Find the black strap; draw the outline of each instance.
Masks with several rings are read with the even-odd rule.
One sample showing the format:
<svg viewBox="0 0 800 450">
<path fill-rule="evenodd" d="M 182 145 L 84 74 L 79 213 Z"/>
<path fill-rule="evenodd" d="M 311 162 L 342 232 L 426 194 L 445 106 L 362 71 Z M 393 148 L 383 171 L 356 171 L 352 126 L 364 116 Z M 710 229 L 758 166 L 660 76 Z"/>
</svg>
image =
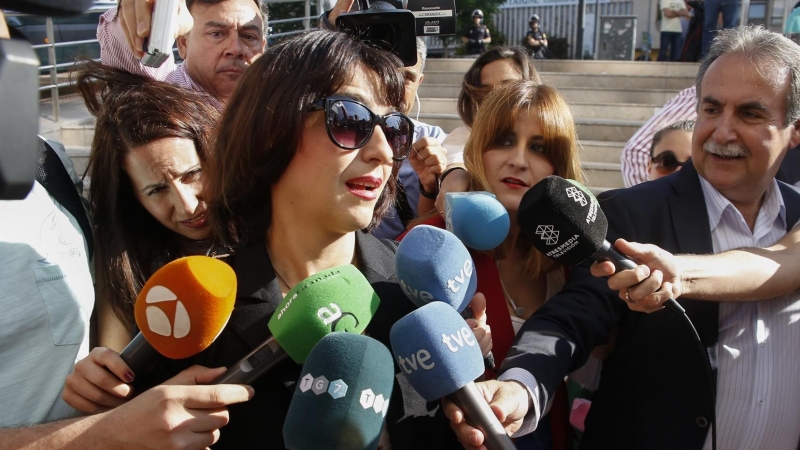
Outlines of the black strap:
<svg viewBox="0 0 800 450">
<path fill-rule="evenodd" d="M 37 162 L 37 180 L 48 192 L 53 198 L 75 217 L 82 230 L 87 243 L 88 251 L 88 259 L 91 260 L 93 253 L 93 235 L 91 225 L 78 192 L 60 158 L 55 151 L 44 139 L 40 139 L 42 149 Z"/>
<path fill-rule="evenodd" d="M 405 226 L 416 217 L 409 203 L 405 190 L 398 176 L 397 181 L 397 188 L 395 198 L 395 207 L 398 216 L 404 226 Z"/>
</svg>

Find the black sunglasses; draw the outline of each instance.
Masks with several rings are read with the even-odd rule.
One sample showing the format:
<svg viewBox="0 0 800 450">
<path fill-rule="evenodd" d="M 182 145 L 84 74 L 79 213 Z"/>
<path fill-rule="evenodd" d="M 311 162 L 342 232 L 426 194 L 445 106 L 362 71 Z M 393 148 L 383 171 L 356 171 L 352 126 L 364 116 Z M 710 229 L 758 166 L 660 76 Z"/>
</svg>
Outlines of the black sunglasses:
<svg viewBox="0 0 800 450">
<path fill-rule="evenodd" d="M 311 105 L 310 111 L 324 110 L 326 117 L 325 123 L 327 133 L 332 142 L 342 149 L 355 150 L 364 146 L 370 139 L 375 126 L 380 126 L 393 152 L 392 160 L 402 161 L 409 155 L 413 142 L 414 125 L 410 118 L 399 112 L 393 112 L 386 115 L 379 115 L 374 113 L 362 103 L 351 98 L 339 96 L 330 96 L 318 100 Z"/>
<path fill-rule="evenodd" d="M 673 151 L 669 150 L 666 150 L 651 158 L 652 163 L 655 165 L 657 171 L 662 174 L 669 174 L 673 172 L 683 165 L 688 162 L 688 158 L 686 161 L 679 161 Z"/>
</svg>

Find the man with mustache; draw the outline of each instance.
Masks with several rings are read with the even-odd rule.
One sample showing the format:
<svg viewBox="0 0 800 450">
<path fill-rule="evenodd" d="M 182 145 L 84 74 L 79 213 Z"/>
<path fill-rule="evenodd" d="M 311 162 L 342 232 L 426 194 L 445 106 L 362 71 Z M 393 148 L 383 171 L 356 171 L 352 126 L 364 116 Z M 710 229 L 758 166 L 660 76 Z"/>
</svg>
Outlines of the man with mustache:
<svg viewBox="0 0 800 450">
<path fill-rule="evenodd" d="M 171 56 L 160 68 L 145 67 L 139 60 L 144 54 L 142 50 L 144 40 L 148 37 L 154 2 L 143 0 L 121 0 L 118 8 L 111 9 L 101 16 L 97 34 L 101 49 L 102 63 L 130 72 L 173 83 L 190 89 L 207 93 L 216 109 L 222 110 L 243 72 L 264 51 L 266 43 L 264 19 L 261 0 L 181 0 L 178 12 L 180 26 L 176 41 L 183 64 L 177 66 Z"/>
<path fill-rule="evenodd" d="M 795 315 L 800 306 L 799 292 L 760 302 L 708 302 L 680 299 L 706 350 L 702 356 L 690 332 L 673 311 L 644 314 L 630 310 L 601 278 L 593 278 L 586 266 L 573 268 L 568 285 L 527 320 L 503 365 L 500 380 L 477 384 L 508 431 L 524 434 L 534 429 L 563 376 L 584 364 L 592 348 L 606 341 L 609 330 L 619 328 L 614 353 L 604 362 L 599 391 L 595 393 L 580 448 L 651 449 L 707 449 L 711 447 L 710 420 L 716 415 L 718 448 L 763 449 L 796 449 L 800 440 L 800 358 L 795 357 L 800 327 Z M 768 247 L 779 241 L 800 220 L 800 192 L 774 179 L 788 148 L 800 145 L 800 47 L 784 37 L 759 27 L 743 27 L 720 32 L 697 75 L 698 116 L 692 142 L 692 161 L 676 174 L 627 189 L 606 192 L 599 197 L 609 221 L 609 240 L 619 237 L 658 245 L 674 253 L 711 254 L 741 247 Z M 482 433 L 466 424 L 457 406 L 446 404 L 446 412 L 463 445 L 476 449 L 483 441 Z M 712 374 L 706 374 L 703 357 L 711 360 Z M 628 302 L 638 302 L 637 298 L 622 294 Z"/>
</svg>

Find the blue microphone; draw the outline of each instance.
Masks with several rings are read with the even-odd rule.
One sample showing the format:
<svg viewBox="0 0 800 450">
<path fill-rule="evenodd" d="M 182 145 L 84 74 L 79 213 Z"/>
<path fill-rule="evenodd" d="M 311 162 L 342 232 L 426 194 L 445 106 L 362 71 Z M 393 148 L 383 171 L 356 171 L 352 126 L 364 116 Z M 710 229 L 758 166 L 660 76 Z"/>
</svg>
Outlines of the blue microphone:
<svg viewBox="0 0 800 450">
<path fill-rule="evenodd" d="M 477 291 L 477 279 L 472 258 L 467 249 L 455 235 L 439 228 L 426 225 L 419 225 L 410 230 L 398 246 L 396 253 L 396 271 L 401 287 L 410 300 L 419 307 L 434 301 L 443 302 L 460 312 L 464 310 Z"/>
<path fill-rule="evenodd" d="M 311 351 L 305 362 L 286 417 L 283 430 L 285 446 L 292 450 L 335 450 L 376 449 L 379 445 L 384 419 L 388 411 L 394 380 L 394 367 L 391 354 L 385 346 L 373 338 L 352 333 L 334 332 L 323 337 Z"/>
<path fill-rule="evenodd" d="M 473 381 L 484 373 L 483 360 L 479 345 L 472 332 L 457 312 L 441 302 L 433 302 L 412 312 L 395 323 L 390 332 L 390 341 L 398 366 L 415 390 L 427 401 L 435 401 L 446 396 L 462 409 L 469 424 L 481 430 L 485 437 L 485 445 L 491 450 L 515 450 L 515 446 Z"/>
<path fill-rule="evenodd" d="M 482 251 L 494 249 L 504 241 L 508 234 L 510 227 L 510 220 L 508 212 L 492 193 L 484 191 L 470 192 L 449 193 L 445 194 L 445 201 L 446 229 L 452 232 L 469 248 Z"/>
</svg>

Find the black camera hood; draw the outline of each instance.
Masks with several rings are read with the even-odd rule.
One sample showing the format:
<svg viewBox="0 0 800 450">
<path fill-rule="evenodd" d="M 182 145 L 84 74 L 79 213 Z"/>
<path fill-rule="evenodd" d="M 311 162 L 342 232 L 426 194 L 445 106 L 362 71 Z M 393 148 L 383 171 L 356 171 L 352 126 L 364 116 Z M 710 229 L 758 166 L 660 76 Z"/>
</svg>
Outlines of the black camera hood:
<svg viewBox="0 0 800 450">
<path fill-rule="evenodd" d="M 336 23 L 339 30 L 384 50 L 392 52 L 402 60 L 405 66 L 414 66 L 417 62 L 416 37 L 416 20 L 414 15 L 411 11 L 404 9 L 396 9 L 392 4 L 382 1 L 376 1 L 366 10 L 343 14 L 338 17 Z"/>
</svg>

